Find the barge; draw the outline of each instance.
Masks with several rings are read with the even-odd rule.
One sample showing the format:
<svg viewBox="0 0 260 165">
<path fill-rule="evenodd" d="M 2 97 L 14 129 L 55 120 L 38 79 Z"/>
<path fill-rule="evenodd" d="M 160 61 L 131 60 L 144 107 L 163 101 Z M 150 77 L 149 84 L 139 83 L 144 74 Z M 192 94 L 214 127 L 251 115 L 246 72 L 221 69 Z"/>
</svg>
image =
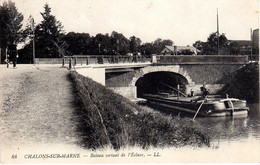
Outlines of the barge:
<svg viewBox="0 0 260 165">
<path fill-rule="evenodd" d="M 187 97 L 170 96 L 170 95 L 159 93 L 161 94 L 143 94 L 143 98 L 146 99 L 148 104 L 155 105 L 155 106 L 170 109 L 170 111 L 177 111 L 190 113 L 195 115 L 194 118 L 198 115 L 201 116 L 207 116 L 211 117 L 222 116 L 248 115 L 249 107 L 247 107 L 247 104 L 245 100 L 241 100 L 234 98 L 222 98 L 218 96 L 214 95 L 209 95 L 206 97 L 197 96 Z"/>
</svg>

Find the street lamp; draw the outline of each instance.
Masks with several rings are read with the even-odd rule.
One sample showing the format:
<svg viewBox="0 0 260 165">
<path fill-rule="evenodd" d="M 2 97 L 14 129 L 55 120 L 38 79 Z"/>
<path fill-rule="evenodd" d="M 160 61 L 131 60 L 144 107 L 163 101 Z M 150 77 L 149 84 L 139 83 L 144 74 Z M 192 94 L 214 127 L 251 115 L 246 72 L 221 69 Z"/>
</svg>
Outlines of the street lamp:
<svg viewBox="0 0 260 165">
<path fill-rule="evenodd" d="M 34 24 L 34 20 L 32 17 L 32 24 L 33 38 L 33 64 L 35 64 L 35 33 Z"/>
</svg>

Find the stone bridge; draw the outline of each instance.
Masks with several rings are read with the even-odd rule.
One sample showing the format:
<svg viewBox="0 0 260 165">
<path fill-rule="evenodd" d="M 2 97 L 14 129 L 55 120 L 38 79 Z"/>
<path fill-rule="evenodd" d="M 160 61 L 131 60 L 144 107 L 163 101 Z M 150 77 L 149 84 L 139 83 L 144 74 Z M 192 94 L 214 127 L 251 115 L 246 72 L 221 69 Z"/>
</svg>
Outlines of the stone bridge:
<svg viewBox="0 0 260 165">
<path fill-rule="evenodd" d="M 150 63 L 120 64 L 108 65 L 98 65 L 88 66 L 88 69 L 77 69 L 78 72 L 95 80 L 95 76 L 99 78 L 97 81 L 118 93 L 130 99 L 134 99 L 144 93 L 155 93 L 161 90 L 169 90 L 169 86 L 175 88 L 179 85 L 182 92 L 189 94 L 192 89 L 195 95 L 196 94 L 200 93 L 200 88 L 204 83 L 211 94 L 214 94 L 222 88 L 230 79 L 235 71 L 236 71 L 248 63 L 248 58 L 245 56 L 211 56 L 159 56 L 153 57 L 153 61 Z"/>
</svg>

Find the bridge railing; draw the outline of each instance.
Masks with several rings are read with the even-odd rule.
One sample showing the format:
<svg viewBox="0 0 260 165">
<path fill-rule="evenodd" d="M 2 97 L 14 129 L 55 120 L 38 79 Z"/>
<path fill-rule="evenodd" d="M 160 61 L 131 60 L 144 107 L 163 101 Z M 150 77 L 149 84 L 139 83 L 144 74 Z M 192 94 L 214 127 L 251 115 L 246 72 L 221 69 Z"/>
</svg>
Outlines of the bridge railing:
<svg viewBox="0 0 260 165">
<path fill-rule="evenodd" d="M 180 64 L 244 64 L 249 62 L 248 57 L 249 56 L 241 55 L 158 55 L 157 58 L 157 64 Z"/>
<path fill-rule="evenodd" d="M 69 67 L 77 65 L 82 65 L 101 64 L 111 64 L 128 63 L 140 63 L 151 62 L 151 56 L 149 55 L 143 55 L 139 56 L 135 55 L 131 56 L 123 55 L 75 55 L 71 56 L 64 56 L 63 58 L 62 65 L 69 64 Z"/>
<path fill-rule="evenodd" d="M 35 58 L 35 64 L 60 64 L 64 61 L 63 60 L 62 58 Z M 67 65 L 68 63 L 68 58 L 66 61 Z"/>
</svg>

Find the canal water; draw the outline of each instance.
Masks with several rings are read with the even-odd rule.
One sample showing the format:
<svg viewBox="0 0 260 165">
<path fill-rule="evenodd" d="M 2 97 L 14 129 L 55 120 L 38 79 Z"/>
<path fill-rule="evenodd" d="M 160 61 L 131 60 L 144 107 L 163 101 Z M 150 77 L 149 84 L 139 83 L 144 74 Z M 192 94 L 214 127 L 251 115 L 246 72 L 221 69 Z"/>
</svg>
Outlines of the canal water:
<svg viewBox="0 0 260 165">
<path fill-rule="evenodd" d="M 252 143 L 257 142 L 256 147 L 259 147 L 260 141 L 260 112 L 259 103 L 255 104 L 253 104 L 247 105 L 251 108 L 250 109 L 248 116 L 239 116 L 231 117 L 233 116 L 225 117 L 200 117 L 196 118 L 194 124 L 198 125 L 203 128 L 203 131 L 210 137 L 212 145 L 219 147 L 221 147 L 221 145 L 233 144 L 246 143 Z"/>
<path fill-rule="evenodd" d="M 250 143 L 251 145 L 255 145 L 260 146 L 260 112 L 259 103 L 254 104 L 250 104 L 248 105 L 250 109 L 248 116 L 236 116 L 214 117 L 196 117 L 195 121 L 192 121 L 193 115 L 176 113 L 170 113 L 174 116 L 180 114 L 181 120 L 185 120 L 185 122 L 189 121 L 189 124 L 196 128 L 197 128 L 210 137 L 211 146 L 218 148 L 221 147 L 236 144 L 246 143 Z M 154 107 L 152 107 L 156 110 L 160 110 Z M 190 119 L 191 120 L 187 120 L 187 118 Z M 253 144 L 256 142 L 258 144 Z"/>
</svg>

